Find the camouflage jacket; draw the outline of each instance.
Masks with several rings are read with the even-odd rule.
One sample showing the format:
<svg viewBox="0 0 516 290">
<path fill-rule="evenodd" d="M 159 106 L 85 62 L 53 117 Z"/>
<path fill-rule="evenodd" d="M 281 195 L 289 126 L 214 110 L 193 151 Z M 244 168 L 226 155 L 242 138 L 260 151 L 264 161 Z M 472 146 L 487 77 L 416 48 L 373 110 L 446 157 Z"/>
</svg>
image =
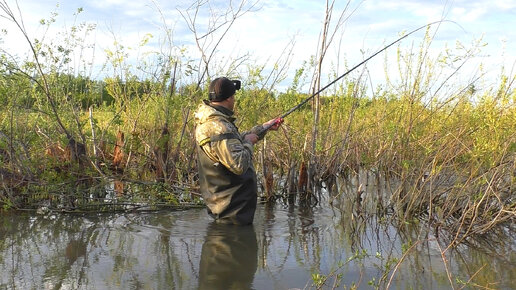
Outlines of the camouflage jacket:
<svg viewBox="0 0 516 290">
<path fill-rule="evenodd" d="M 212 161 L 222 163 L 228 170 L 237 175 L 245 173 L 247 169 L 253 168 L 252 160 L 253 150 L 253 144 L 243 139 L 246 134 L 259 132 L 263 127 L 260 125 L 253 127 L 250 131 L 240 134 L 234 122 L 235 118 L 228 114 L 209 105 L 209 101 L 205 101 L 199 105 L 195 115 L 195 125 L 196 123 L 195 138 L 197 143 Z M 235 138 L 212 138 L 214 137 L 227 135 L 232 133 Z"/>
<path fill-rule="evenodd" d="M 253 145 L 244 138 L 246 133 L 240 134 L 234 123 L 235 119 L 231 116 L 232 112 L 224 108 L 211 107 L 206 101 L 199 106 L 195 114 L 196 129 L 195 136 L 197 143 L 199 180 L 200 190 L 207 206 L 208 212 L 218 223 L 249 224 L 253 222 L 257 199 L 257 189 L 256 174 L 252 163 Z M 250 132 L 256 132 L 263 127 L 257 125 Z"/>
</svg>

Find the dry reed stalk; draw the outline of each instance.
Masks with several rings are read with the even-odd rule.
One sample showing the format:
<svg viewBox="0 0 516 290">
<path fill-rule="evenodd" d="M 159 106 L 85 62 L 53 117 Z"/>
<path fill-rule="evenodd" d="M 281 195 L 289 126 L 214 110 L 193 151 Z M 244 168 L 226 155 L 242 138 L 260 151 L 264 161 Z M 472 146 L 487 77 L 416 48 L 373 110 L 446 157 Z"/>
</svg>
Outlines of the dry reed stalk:
<svg viewBox="0 0 516 290">
<path fill-rule="evenodd" d="M 397 271 L 397 270 L 403 261 L 404 261 L 408 254 L 415 246 L 424 241 L 431 241 L 428 239 L 424 240 L 419 240 L 417 241 L 412 245 L 408 248 L 399 260 L 394 268 L 392 273 L 387 284 L 385 288 L 386 290 L 389 289 L 395 274 Z"/>
<path fill-rule="evenodd" d="M 154 169 L 157 180 L 161 182 L 165 182 L 167 178 L 169 169 L 168 163 L 169 163 L 169 139 L 170 134 L 167 122 L 162 128 L 160 135 L 157 140 L 157 144 L 154 147 L 153 153 L 154 155 Z"/>
<path fill-rule="evenodd" d="M 117 171 L 123 171 L 125 167 L 125 164 L 124 159 L 126 158 L 123 150 L 125 142 L 124 138 L 124 134 L 120 129 L 117 133 L 116 141 L 113 153 L 113 157 L 112 164 L 116 172 Z"/>
<path fill-rule="evenodd" d="M 274 195 L 274 183 L 273 168 L 272 163 L 269 157 L 270 153 L 270 151 L 267 143 L 267 139 L 265 139 L 262 146 L 261 158 L 262 164 L 263 176 L 265 191 L 265 196 L 267 201 L 271 200 Z"/>
<path fill-rule="evenodd" d="M 436 242 L 438 243 L 436 243 L 440 251 L 441 257 L 443 261 L 445 268 L 446 274 L 452 288 L 453 289 L 455 289 L 455 287 L 453 283 L 451 272 L 450 273 L 449 267 L 445 254 L 449 247 L 444 251 L 442 249 L 439 243 L 439 241 Z"/>
<path fill-rule="evenodd" d="M 475 276 L 477 276 L 480 272 L 487 264 L 485 264 L 481 267 L 472 275 L 471 276 L 468 280 L 463 286 L 459 288 L 459 290 L 464 289 L 468 284 L 469 286 L 472 280 L 473 280 Z M 483 287 L 479 287 L 479 285 L 474 285 L 480 288 L 489 289 L 491 288 Z"/>
<path fill-rule="evenodd" d="M 298 180 L 297 189 L 298 193 L 306 193 L 307 189 L 308 179 L 307 167 L 305 162 L 303 161 L 302 161 L 300 166 L 298 176 Z"/>
</svg>

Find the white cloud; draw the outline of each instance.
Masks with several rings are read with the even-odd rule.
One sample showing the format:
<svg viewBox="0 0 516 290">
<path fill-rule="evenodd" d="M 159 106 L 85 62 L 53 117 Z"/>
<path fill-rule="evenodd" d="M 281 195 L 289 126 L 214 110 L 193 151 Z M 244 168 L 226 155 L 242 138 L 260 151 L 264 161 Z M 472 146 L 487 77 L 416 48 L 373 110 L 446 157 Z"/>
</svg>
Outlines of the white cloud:
<svg viewBox="0 0 516 290">
<path fill-rule="evenodd" d="M 472 22 L 478 21 L 483 16 L 487 14 L 488 12 L 486 7 L 481 6 L 477 6 L 475 7 L 469 7 L 471 8 L 463 7 L 457 7 L 452 9 L 451 12 L 450 18 L 455 21 L 463 23 Z"/>
<path fill-rule="evenodd" d="M 147 1 L 135 1 L 113 0 L 92 0 L 94 1 L 90 1 L 86 2 L 92 7 L 94 7 L 98 9 L 102 9 L 107 10 L 115 8 L 117 9 L 122 8 L 125 10 L 132 10 L 143 7 Z"/>
<path fill-rule="evenodd" d="M 507 10 L 516 9 L 516 1 L 512 0 L 495 0 L 491 2 L 497 7 L 503 10 Z"/>
<path fill-rule="evenodd" d="M 457 39 L 467 44 L 484 32 L 490 45 L 487 49 L 490 55 L 501 55 L 498 51 L 502 45 L 506 46 L 506 57 L 514 59 L 516 35 L 513 28 L 516 24 L 514 17 L 516 6 L 516 0 L 505 0 L 489 1 L 477 0 L 431 1 L 425 0 L 369 1 L 353 1 L 351 11 L 360 3 L 362 3 L 346 24 L 346 28 L 337 35 L 328 60 L 335 60 L 337 41 L 342 36 L 341 58 L 345 57 L 348 64 L 354 64 L 363 58 L 360 51 L 373 52 L 398 37 L 398 33 L 404 30 L 409 31 L 426 23 L 440 19 L 443 14 L 449 19 L 457 22 L 464 30 L 455 25 L 447 23 L 442 25 L 434 39 L 436 49 L 447 43 L 452 47 Z M 262 0 L 258 11 L 247 14 L 236 22 L 221 45 L 219 53 L 220 58 L 251 52 L 259 65 L 270 57 L 276 58 L 292 37 L 296 36 L 295 58 L 291 67 L 296 70 L 302 61 L 308 60 L 311 55 L 315 54 L 324 17 L 325 2 L 321 1 L 300 0 L 296 1 L 276 0 Z M 173 30 L 173 37 L 176 45 L 189 47 L 188 55 L 197 55 L 197 48 L 192 46 L 194 39 L 177 10 L 187 8 L 193 2 L 189 0 L 166 0 L 79 0 L 60 3 L 58 23 L 54 24 L 50 34 L 54 34 L 66 24 L 70 26 L 73 20 L 72 15 L 76 8 L 83 7 L 84 11 L 79 17 L 79 22 L 86 21 L 98 24 L 95 41 L 98 46 L 96 61 L 101 59 L 100 51 L 111 46 L 113 41 L 110 29 L 126 47 L 137 47 L 142 37 L 148 33 L 155 35 L 150 44 L 150 49 L 157 49 L 159 40 L 164 38 L 162 20 L 157 7 L 162 11 L 167 23 Z M 24 19 L 33 37 L 41 35 L 42 30 L 38 28 L 38 21 L 49 16 L 58 0 L 24 0 L 19 2 Z M 0 18 L 0 26 L 9 28 L 10 35 L 1 45 L 12 51 L 25 51 L 20 48 L 25 47 L 22 38 L 11 36 L 15 31 Z M 421 42 L 422 33 L 412 36 L 401 44 L 409 45 L 413 42 Z M 199 14 L 199 23 L 207 23 L 207 13 Z M 213 5 L 227 5 L 227 1 L 221 0 Z M 334 19 L 342 7 L 338 7 L 334 15 Z M 500 42 L 500 37 L 505 37 L 505 44 Z M 337 5 L 342 5 L 347 1 L 338 1 Z M 329 61 L 325 66 L 330 68 Z"/>
</svg>

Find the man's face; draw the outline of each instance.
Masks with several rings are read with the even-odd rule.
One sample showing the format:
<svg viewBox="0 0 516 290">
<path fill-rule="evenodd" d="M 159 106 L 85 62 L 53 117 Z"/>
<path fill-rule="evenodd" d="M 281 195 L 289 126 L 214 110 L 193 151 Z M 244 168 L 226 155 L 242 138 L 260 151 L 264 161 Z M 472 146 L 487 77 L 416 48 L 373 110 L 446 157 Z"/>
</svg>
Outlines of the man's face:
<svg viewBox="0 0 516 290">
<path fill-rule="evenodd" d="M 229 109 L 232 111 L 234 111 L 235 101 L 235 93 L 234 95 L 230 97 L 226 100 L 228 100 Z"/>
</svg>

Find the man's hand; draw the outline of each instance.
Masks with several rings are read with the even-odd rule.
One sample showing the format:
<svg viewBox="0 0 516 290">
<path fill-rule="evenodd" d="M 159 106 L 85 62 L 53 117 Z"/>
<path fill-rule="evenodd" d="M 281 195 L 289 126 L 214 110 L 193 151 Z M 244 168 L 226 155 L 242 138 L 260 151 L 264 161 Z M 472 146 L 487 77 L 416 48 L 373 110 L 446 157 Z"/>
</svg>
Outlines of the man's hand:
<svg viewBox="0 0 516 290">
<path fill-rule="evenodd" d="M 282 118 L 274 118 L 276 119 L 272 119 L 262 125 L 266 128 L 269 127 L 269 130 L 277 130 L 284 121 Z"/>
</svg>

